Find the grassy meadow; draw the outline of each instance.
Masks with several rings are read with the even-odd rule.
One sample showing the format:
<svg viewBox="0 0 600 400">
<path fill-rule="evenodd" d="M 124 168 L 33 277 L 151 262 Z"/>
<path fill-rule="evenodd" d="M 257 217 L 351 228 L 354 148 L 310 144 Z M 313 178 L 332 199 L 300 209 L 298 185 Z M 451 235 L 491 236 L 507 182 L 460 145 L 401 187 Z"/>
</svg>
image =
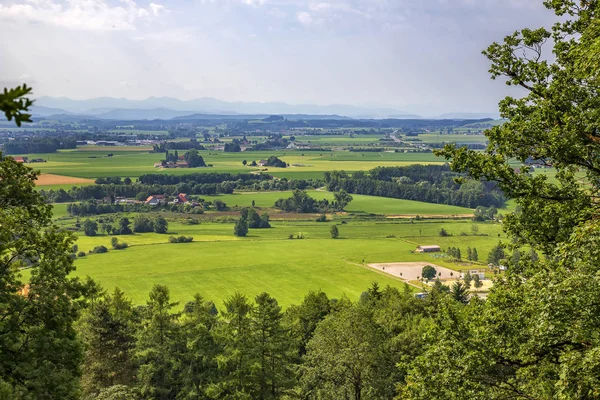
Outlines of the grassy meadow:
<svg viewBox="0 0 600 400">
<path fill-rule="evenodd" d="M 167 235 L 151 233 L 116 236 L 131 246 L 123 250 L 111 250 L 105 254 L 91 254 L 76 260 L 77 276 L 90 276 L 109 289 L 118 286 L 131 296 L 137 305 L 144 302 L 151 287 L 157 283 L 169 285 L 175 300 L 185 302 L 196 293 L 219 303 L 237 290 L 249 296 L 265 291 L 273 295 L 284 305 L 298 303 L 308 291 L 322 289 L 332 297 L 347 296 L 354 300 L 375 280 L 381 285 L 404 286 L 401 281 L 365 267 L 366 263 L 426 261 L 455 269 L 470 268 L 469 264 L 456 264 L 440 254 L 420 254 L 411 252 L 419 245 L 438 244 L 444 249 L 450 246 L 459 247 L 466 255 L 466 245 L 477 248 L 481 261 L 503 235 L 498 224 L 478 224 L 477 237 L 472 232 L 472 223 L 464 220 L 450 221 L 428 220 L 411 222 L 406 220 L 361 221 L 349 219 L 344 225 L 339 221 L 320 223 L 309 221 L 274 221 L 272 229 L 251 229 L 248 237 L 240 238 L 233 236 L 233 222 L 203 222 L 198 225 L 186 225 L 171 221 Z M 102 235 L 94 237 L 80 236 L 77 242 L 80 251 L 88 251 L 100 244 L 109 247 L 111 237 Z M 179 244 L 167 243 L 169 235 L 194 236 L 194 242 Z M 332 223 L 338 224 L 340 239 L 331 239 L 329 230 Z M 443 226 L 452 236 L 440 237 L 438 232 Z"/>
</svg>

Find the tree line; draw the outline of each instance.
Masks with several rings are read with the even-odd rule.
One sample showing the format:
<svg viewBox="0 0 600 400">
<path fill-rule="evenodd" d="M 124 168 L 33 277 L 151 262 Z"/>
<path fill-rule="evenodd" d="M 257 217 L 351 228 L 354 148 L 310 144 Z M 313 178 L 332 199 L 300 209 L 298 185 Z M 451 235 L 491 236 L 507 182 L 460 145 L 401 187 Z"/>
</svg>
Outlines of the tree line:
<svg viewBox="0 0 600 400">
<path fill-rule="evenodd" d="M 193 398 L 216 399 L 222 398 L 255 399 L 298 398 L 391 398 L 400 393 L 400 387 L 410 370 L 410 360 L 425 350 L 427 343 L 424 334 L 433 322 L 431 315 L 436 306 L 446 295 L 439 291 L 424 300 L 416 299 L 410 291 L 387 287 L 382 290 L 374 283 L 356 303 L 345 298 L 332 300 L 323 292 L 309 292 L 301 303 L 283 310 L 278 301 L 267 293 L 258 294 L 252 301 L 238 292 L 226 299 L 221 310 L 198 294 L 184 305 L 172 302 L 167 286 L 155 285 L 145 305 L 135 307 L 118 288 L 109 294 L 98 290 L 82 313 L 77 332 L 83 344 L 81 388 L 85 399 L 168 399 Z"/>
<path fill-rule="evenodd" d="M 333 191 L 344 190 L 350 193 L 405 199 L 440 204 L 445 204 L 471 208 L 475 208 L 479 206 L 500 208 L 505 204 L 506 198 L 494 182 L 468 179 L 459 184 L 455 180 L 464 176 L 452 173 L 448 165 L 414 165 L 404 167 L 377 167 L 367 172 L 361 171 L 355 172 L 351 175 L 343 171 L 325 172 L 324 177 L 328 190 Z"/>
<path fill-rule="evenodd" d="M 5 142 L 3 145 L 3 149 L 6 154 L 18 154 L 41 153 L 53 153 L 60 149 L 75 149 L 77 144 L 76 138 L 72 137 L 36 137 L 38 136 L 27 139 L 17 139 Z"/>
</svg>

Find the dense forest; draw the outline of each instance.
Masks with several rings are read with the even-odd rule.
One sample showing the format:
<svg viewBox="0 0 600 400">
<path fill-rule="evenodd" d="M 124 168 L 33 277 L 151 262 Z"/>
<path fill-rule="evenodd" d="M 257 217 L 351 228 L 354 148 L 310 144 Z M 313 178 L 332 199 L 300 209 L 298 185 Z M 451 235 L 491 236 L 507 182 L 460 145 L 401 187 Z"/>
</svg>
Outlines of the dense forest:
<svg viewBox="0 0 600 400">
<path fill-rule="evenodd" d="M 342 171 L 325 172 L 325 180 L 328 190 L 333 191 L 344 190 L 350 193 L 405 199 L 440 204 L 446 204 L 472 208 L 480 206 L 487 207 L 493 206 L 499 208 L 504 206 L 506 199 L 496 183 L 488 181 L 466 180 L 460 183 L 455 180 L 465 176 L 460 174 L 452 173 L 449 165 L 413 165 L 401 167 L 377 167 L 366 173 L 361 170 L 350 175 Z"/>
</svg>

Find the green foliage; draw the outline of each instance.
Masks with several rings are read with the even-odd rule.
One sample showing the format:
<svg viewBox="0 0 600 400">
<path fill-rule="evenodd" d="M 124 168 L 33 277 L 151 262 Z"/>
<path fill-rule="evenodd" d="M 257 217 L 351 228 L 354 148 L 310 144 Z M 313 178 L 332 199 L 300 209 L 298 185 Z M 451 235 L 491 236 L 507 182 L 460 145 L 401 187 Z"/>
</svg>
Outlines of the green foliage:
<svg viewBox="0 0 600 400">
<path fill-rule="evenodd" d="M 126 299 L 122 291 L 115 289 L 112 295 L 106 295 L 102 298 L 93 302 L 83 314 L 79 322 L 78 332 L 85 346 L 82 381 L 82 388 L 85 396 L 92 398 L 102 393 L 101 397 L 118 399 L 117 393 L 128 393 L 128 386 L 135 383 L 136 366 L 133 360 L 133 353 L 135 342 L 135 334 L 137 327 L 132 306 L 130 300 Z M 118 390 L 117 386 L 122 386 Z"/>
<path fill-rule="evenodd" d="M 234 235 L 238 237 L 245 237 L 248 233 L 248 222 L 246 218 L 242 217 L 241 218 L 237 220 L 234 226 Z"/>
<path fill-rule="evenodd" d="M 181 328 L 177 321 L 180 315 L 172 311 L 177 304 L 170 301 L 169 291 L 165 286 L 155 285 L 151 292 L 142 318 L 135 349 L 135 358 L 139 366 L 138 373 L 139 388 L 141 395 L 145 398 L 152 398 L 161 399 L 172 398 L 177 391 L 177 378 L 174 374 L 177 360 L 173 357 L 180 339 Z"/>
<path fill-rule="evenodd" d="M 130 227 L 131 223 L 127 217 L 123 217 L 119 219 L 119 224 L 118 233 L 121 235 L 125 235 L 133 233 Z"/>
<path fill-rule="evenodd" d="M 468 286 L 461 281 L 455 281 L 451 287 L 451 294 L 452 298 L 458 302 L 465 304 L 469 303 L 469 295 Z"/>
<path fill-rule="evenodd" d="M 177 237 L 173 236 L 170 236 L 168 240 L 169 240 L 169 243 L 190 243 L 193 241 L 193 237 L 189 237 L 181 236 Z"/>
<path fill-rule="evenodd" d="M 436 277 L 437 273 L 436 269 L 432 266 L 431 265 L 427 265 L 422 268 L 421 276 L 425 279 L 431 280 L 432 279 Z"/>
<path fill-rule="evenodd" d="M 336 239 L 339 237 L 339 230 L 337 226 L 338 225 L 332 225 L 330 229 L 330 232 L 331 238 Z"/>
<path fill-rule="evenodd" d="M 89 286 L 68 276 L 74 269 L 71 256 L 74 239 L 70 233 L 53 225 L 51 221 L 52 209 L 35 190 L 36 172 L 0 154 L 0 272 L 0 372 L 0 393 L 5 398 L 28 399 L 46 399 L 51 398 L 78 399 L 79 366 L 82 358 L 82 349 L 76 337 L 73 324 L 83 303 L 81 297 Z M 20 92 L 5 92 L 1 104 L 4 112 L 19 122 L 27 120 L 23 113 L 30 102 L 12 103 L 12 99 L 29 92 L 21 90 Z M 30 267 L 29 281 L 24 280 L 19 270 L 24 267 Z M 26 293 L 19 293 L 27 284 Z"/>
<path fill-rule="evenodd" d="M 157 216 L 159 217 L 156 217 L 153 223 L 153 229 L 155 233 L 164 234 L 168 233 L 168 224 L 167 220 L 163 217 L 161 216 Z"/>
<path fill-rule="evenodd" d="M 10 121 L 14 118 L 16 125 L 20 127 L 23 122 L 31 122 L 31 115 L 27 113 L 29 108 L 33 105 L 33 101 L 26 97 L 27 95 L 31 94 L 32 88 L 24 85 L 9 89 L 4 87 L 4 91 L 0 94 L 0 109 L 4 114 L 7 120 Z"/>
<path fill-rule="evenodd" d="M 93 220 L 86 219 L 82 225 L 83 230 L 85 235 L 88 236 L 96 236 L 98 228 L 96 221 L 91 221 Z"/>
<path fill-rule="evenodd" d="M 94 254 L 98 254 L 107 253 L 109 249 L 102 245 L 100 245 L 95 247 L 94 247 L 92 251 L 90 251 Z"/>
<path fill-rule="evenodd" d="M 200 167 L 206 167 L 206 165 L 203 158 L 196 149 L 190 149 L 185 153 L 184 158 L 186 162 L 188 162 L 189 167 L 193 168 Z"/>
<path fill-rule="evenodd" d="M 353 199 L 352 195 L 351 195 L 343 189 L 341 189 L 341 190 L 335 193 L 334 194 L 334 200 L 333 205 L 335 210 L 339 211 L 343 211 L 345 208 Z"/>
<path fill-rule="evenodd" d="M 441 228 L 439 232 L 439 236 L 444 237 L 450 236 L 449 235 L 449 234 L 446 230 L 445 228 Z"/>
<path fill-rule="evenodd" d="M 307 352 L 304 361 L 301 385 L 306 397 L 311 398 L 385 398 L 386 388 L 386 377 L 379 371 L 385 368 L 384 355 L 384 338 L 382 330 L 374 320 L 373 314 L 367 309 L 357 306 L 344 304 L 339 312 L 328 315 L 318 326 L 307 347 Z"/>
<path fill-rule="evenodd" d="M 596 55 L 597 29 L 600 9 L 598 3 L 555 0 L 544 3 L 560 17 L 552 29 L 524 29 L 509 36 L 501 43 L 494 43 L 484 53 L 491 61 L 492 78 L 505 77 L 509 85 L 519 86 L 527 92 L 524 98 L 507 97 L 500 104 L 500 113 L 508 121 L 485 132 L 490 142 L 485 152 L 473 152 L 464 148 L 448 147 L 439 154 L 452 159 L 453 170 L 467 172 L 474 178 L 495 181 L 518 205 L 517 211 L 504 217 L 503 225 L 511 239 L 509 250 L 531 248 L 533 253 L 522 252 L 519 256 L 506 261 L 510 268 L 496 283 L 485 302 L 473 298 L 467 306 L 445 304 L 438 308 L 437 323 L 429 334 L 435 339 L 424 353 L 414 360 L 401 397 L 406 399 L 457 398 L 457 394 L 474 399 L 536 398 L 541 399 L 594 399 L 599 397 L 600 373 L 598 332 L 600 321 L 597 298 L 600 258 L 598 234 L 598 197 L 600 169 L 599 105 L 597 73 L 585 68 Z M 556 170 L 556 178 L 551 181 L 543 174 L 532 174 L 529 164 L 552 165 Z M 496 246 L 490 254 L 489 262 L 497 266 L 505 256 L 502 246 Z M 548 58 L 543 51 L 548 44 L 552 46 L 553 57 Z M 545 259 L 537 259 L 537 252 L 543 252 Z M 517 170 L 515 161 L 521 163 Z"/>
<path fill-rule="evenodd" d="M 499 266 L 502 261 L 505 257 L 504 246 L 501 244 L 497 244 L 497 245 L 493 247 L 491 251 L 489 252 L 487 260 L 488 264 L 490 264 L 494 266 Z"/>
</svg>

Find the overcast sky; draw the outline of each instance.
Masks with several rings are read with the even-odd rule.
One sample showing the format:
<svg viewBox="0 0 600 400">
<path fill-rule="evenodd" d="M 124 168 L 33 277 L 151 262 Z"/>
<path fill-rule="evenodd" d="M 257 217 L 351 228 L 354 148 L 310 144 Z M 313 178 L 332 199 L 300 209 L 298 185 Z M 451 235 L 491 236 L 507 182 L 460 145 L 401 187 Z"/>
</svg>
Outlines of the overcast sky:
<svg viewBox="0 0 600 400">
<path fill-rule="evenodd" d="M 490 63 L 480 53 L 487 45 L 522 27 L 550 26 L 554 18 L 537 0 L 167 0 L 144 1 L 138 0 L 0 0 L 0 84 L 5 86 L 25 81 L 34 86 L 36 95 L 65 96 L 78 99 L 104 96 L 140 99 L 152 96 L 167 96 L 185 99 L 211 97 L 231 101 L 282 101 L 290 103 L 342 104 L 387 106 L 422 114 L 454 111 L 487 112 L 496 110 L 497 101 L 509 91 L 502 81 L 491 81 L 487 72 Z"/>
</svg>

